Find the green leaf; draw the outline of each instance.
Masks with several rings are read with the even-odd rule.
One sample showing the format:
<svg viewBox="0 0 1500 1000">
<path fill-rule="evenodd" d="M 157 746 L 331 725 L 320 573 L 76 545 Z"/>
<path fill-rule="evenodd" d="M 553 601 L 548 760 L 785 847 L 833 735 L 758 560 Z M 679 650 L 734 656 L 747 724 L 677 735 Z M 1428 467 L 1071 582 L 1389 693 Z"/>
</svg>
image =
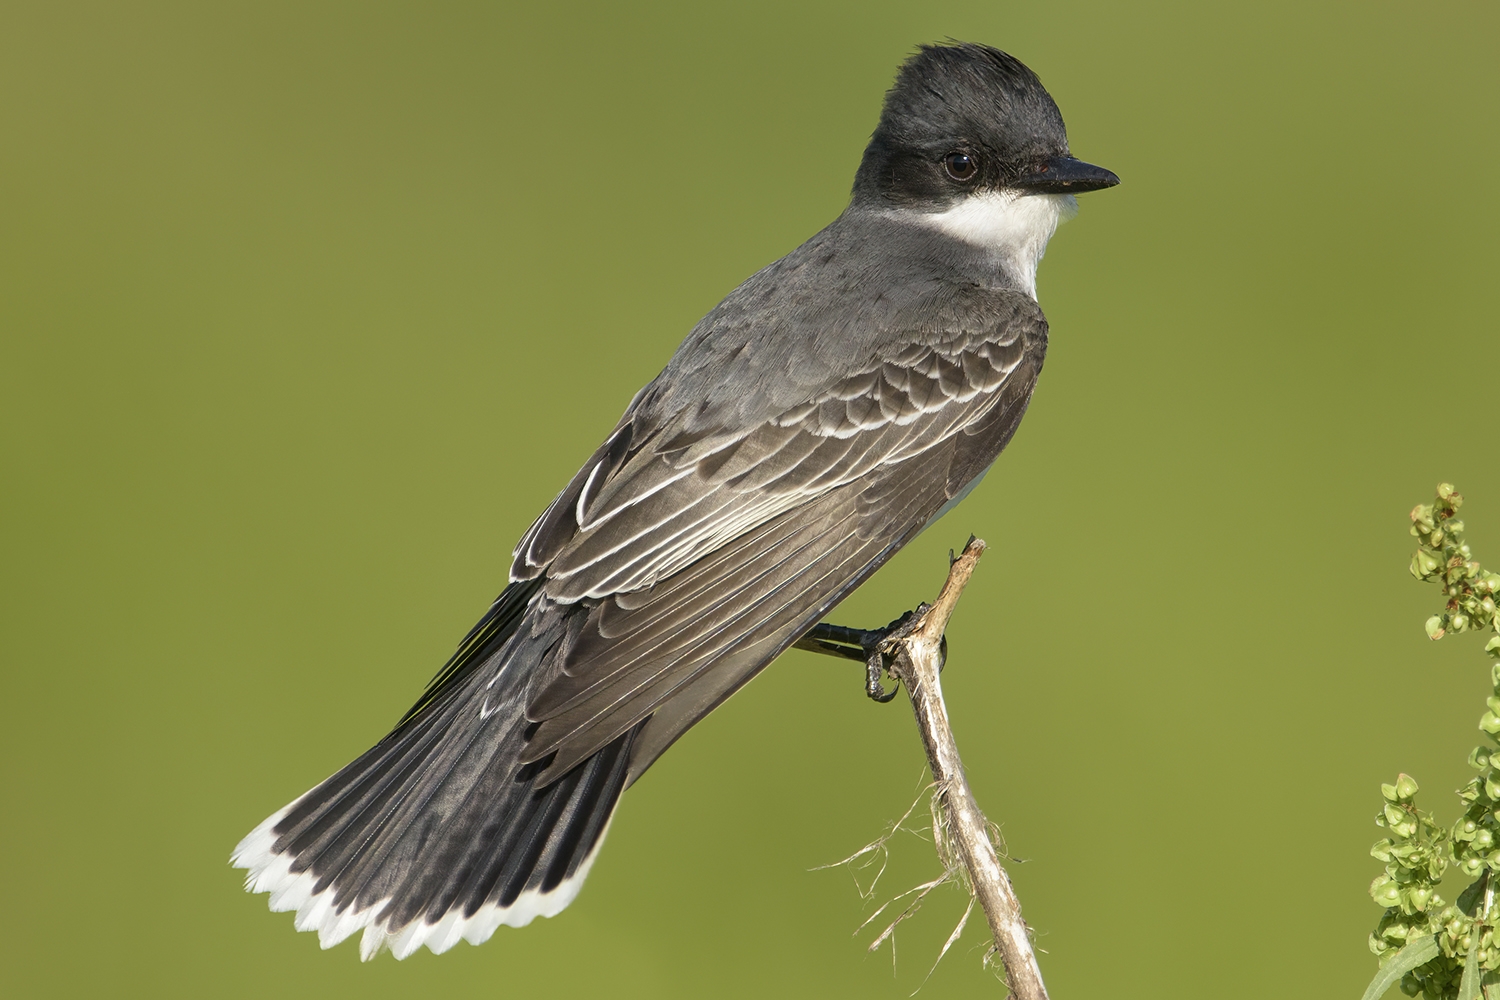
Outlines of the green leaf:
<svg viewBox="0 0 1500 1000">
<path fill-rule="evenodd" d="M 1479 1000 L 1483 976 L 1479 966 L 1480 943 L 1483 924 L 1476 920 L 1471 936 L 1468 953 L 1458 992 L 1458 1000 Z"/>
<path fill-rule="evenodd" d="M 1485 888 L 1485 881 L 1481 879 L 1475 881 L 1460 893 L 1456 901 L 1457 905 L 1462 912 L 1470 916 L 1475 916 Z"/>
<path fill-rule="evenodd" d="M 1440 953 L 1436 935 L 1428 935 L 1405 946 L 1383 965 L 1364 993 L 1361 1000 L 1378 1000 L 1407 973 L 1437 957 Z"/>
</svg>

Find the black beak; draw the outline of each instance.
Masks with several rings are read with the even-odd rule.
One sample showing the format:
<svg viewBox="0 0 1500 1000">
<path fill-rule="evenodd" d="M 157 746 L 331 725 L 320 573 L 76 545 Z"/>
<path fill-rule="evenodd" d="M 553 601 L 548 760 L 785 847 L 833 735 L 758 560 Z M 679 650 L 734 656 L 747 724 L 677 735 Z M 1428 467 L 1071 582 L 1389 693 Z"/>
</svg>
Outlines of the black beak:
<svg viewBox="0 0 1500 1000">
<path fill-rule="evenodd" d="M 1016 181 L 1014 186 L 1031 192 L 1068 194 L 1092 191 L 1112 187 L 1120 183 L 1119 177 L 1107 169 L 1078 160 L 1070 156 L 1056 156 L 1047 160 L 1037 169 Z"/>
</svg>

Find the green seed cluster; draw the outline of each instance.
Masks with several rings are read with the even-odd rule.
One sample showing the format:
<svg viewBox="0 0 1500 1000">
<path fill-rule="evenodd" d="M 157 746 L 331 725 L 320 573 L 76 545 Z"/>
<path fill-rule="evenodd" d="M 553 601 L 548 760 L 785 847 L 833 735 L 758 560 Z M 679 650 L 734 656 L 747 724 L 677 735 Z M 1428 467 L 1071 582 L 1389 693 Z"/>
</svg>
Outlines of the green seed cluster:
<svg viewBox="0 0 1500 1000">
<path fill-rule="evenodd" d="M 1369 939 L 1370 949 L 1383 961 L 1409 942 L 1424 936 L 1445 932 L 1450 909 L 1436 890 L 1452 858 L 1449 832 L 1436 822 L 1431 814 L 1417 809 L 1414 800 L 1419 785 L 1409 776 L 1402 773 L 1394 784 L 1381 785 L 1385 803 L 1375 823 L 1392 834 L 1376 843 L 1370 853 L 1385 864 L 1385 874 L 1375 879 L 1369 890 L 1373 900 L 1387 908 Z M 1416 971 L 1407 978 L 1421 974 L 1417 990 L 1437 986 L 1436 977 L 1446 981 L 1451 961 L 1446 953 Z M 1454 928 L 1458 937 L 1466 943 L 1461 925 Z M 1447 996 L 1445 991 L 1429 992 L 1428 996 Z"/>
<path fill-rule="evenodd" d="M 1386 873 L 1373 881 L 1369 892 L 1376 902 L 1387 907 L 1369 941 L 1371 950 L 1383 961 L 1405 945 L 1426 935 L 1436 934 L 1442 954 L 1403 978 L 1402 987 L 1409 997 L 1422 993 L 1432 1000 L 1456 998 L 1464 964 L 1472 942 L 1476 920 L 1480 921 L 1479 965 L 1482 970 L 1500 970 L 1500 939 L 1492 925 L 1500 919 L 1500 908 L 1494 907 L 1489 885 L 1494 873 L 1500 872 L 1500 749 L 1477 747 L 1470 755 L 1469 764 L 1482 772 L 1458 792 L 1468 809 L 1449 830 L 1414 805 L 1418 785 L 1409 775 L 1401 774 L 1395 783 L 1380 786 L 1385 803 L 1375 822 L 1392 834 L 1375 844 L 1370 854 L 1386 864 Z M 1474 881 L 1454 905 L 1447 905 L 1436 890 L 1451 863 Z M 1492 669 L 1492 698 L 1480 725 L 1494 742 L 1500 728 L 1495 709 L 1500 705 L 1500 667 Z"/>
<path fill-rule="evenodd" d="M 1492 669 L 1492 693 L 1479 725 L 1492 745 L 1475 748 L 1468 763 L 1481 773 L 1457 792 L 1465 805 L 1464 815 L 1447 830 L 1415 805 L 1417 782 L 1402 773 L 1395 784 L 1380 786 L 1385 802 L 1375 822 L 1391 834 L 1374 845 L 1370 854 L 1385 864 L 1385 873 L 1370 886 L 1371 897 L 1386 909 L 1368 943 L 1383 964 L 1403 946 L 1435 934 L 1441 954 L 1405 975 L 1400 986 L 1409 997 L 1422 993 L 1430 1000 L 1455 1000 L 1471 945 L 1477 943 L 1479 969 L 1500 971 L 1500 906 L 1495 906 L 1495 887 L 1500 885 L 1500 663 Z M 1463 523 L 1454 517 L 1463 500 L 1450 484 L 1441 484 L 1434 504 L 1418 506 L 1411 512 L 1412 532 L 1420 541 L 1410 569 L 1417 579 L 1439 583 L 1447 600 L 1443 611 L 1427 620 L 1426 631 L 1435 640 L 1450 632 L 1490 630 L 1500 633 L 1495 599 L 1500 595 L 1500 576 L 1482 569 L 1463 540 Z M 1473 881 L 1451 906 L 1438 895 L 1437 887 L 1451 863 Z M 1500 658 L 1499 633 L 1484 648 L 1490 656 Z"/>
<path fill-rule="evenodd" d="M 1477 878 L 1486 871 L 1500 871 L 1500 751 L 1481 746 L 1474 749 L 1469 758 L 1470 765 L 1483 773 L 1471 780 L 1457 794 L 1468 805 L 1465 814 L 1453 827 L 1451 833 L 1451 852 L 1454 861 L 1462 872 L 1471 878 Z M 1480 722 L 1493 742 L 1495 735 L 1485 725 L 1500 722 L 1493 713 L 1500 695 L 1500 664 L 1492 669 L 1493 694 L 1488 700 L 1490 708 Z"/>
<path fill-rule="evenodd" d="M 1497 596 L 1500 592 L 1500 575 L 1486 571 L 1472 557 L 1469 545 L 1463 541 L 1464 523 L 1454 517 L 1463 500 L 1452 485 L 1444 483 L 1438 487 L 1436 503 L 1429 505 L 1419 505 L 1411 511 L 1411 534 L 1419 539 L 1419 548 L 1411 562 L 1410 571 L 1418 580 L 1438 582 L 1447 598 L 1445 609 L 1427 620 L 1425 628 L 1429 637 L 1435 640 L 1447 633 L 1489 629 L 1500 633 L 1500 620 L 1497 614 Z M 1486 645 L 1486 652 L 1500 657 L 1500 634 Z"/>
</svg>

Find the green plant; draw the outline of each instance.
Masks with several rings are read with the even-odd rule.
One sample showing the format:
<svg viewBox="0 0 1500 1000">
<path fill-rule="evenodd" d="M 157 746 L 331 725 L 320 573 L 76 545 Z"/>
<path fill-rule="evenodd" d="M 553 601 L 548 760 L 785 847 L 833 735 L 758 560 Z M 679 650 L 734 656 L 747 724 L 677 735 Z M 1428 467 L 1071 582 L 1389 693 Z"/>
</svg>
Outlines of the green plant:
<svg viewBox="0 0 1500 1000">
<path fill-rule="evenodd" d="M 1500 1000 L 1500 909 L 1494 905 L 1500 870 L 1500 665 L 1492 667 L 1492 693 L 1479 725 L 1491 745 L 1474 748 L 1468 763 L 1481 773 L 1457 792 L 1466 811 L 1447 829 L 1415 805 L 1418 783 L 1406 774 L 1380 788 L 1385 801 L 1375 821 L 1390 834 L 1375 844 L 1370 853 L 1385 864 L 1385 873 L 1373 881 L 1369 894 L 1386 909 L 1369 940 L 1370 949 L 1381 959 L 1381 969 L 1365 993 L 1365 1000 L 1373 1000 L 1397 982 L 1409 997 L 1422 993 L 1430 1000 L 1477 1000 L 1482 991 L 1487 1000 Z M 1411 532 L 1420 542 L 1409 569 L 1417 579 L 1439 584 L 1446 599 L 1443 610 L 1426 621 L 1427 636 L 1436 641 L 1451 632 L 1500 631 L 1496 602 L 1500 592 L 1500 575 L 1484 570 L 1463 539 L 1464 525 L 1455 515 L 1463 500 L 1450 484 L 1441 484 L 1434 504 L 1417 506 L 1411 513 Z M 1472 880 L 1453 905 L 1446 904 L 1437 889 L 1451 864 Z M 1500 660 L 1499 633 L 1484 646 L 1487 654 Z"/>
</svg>

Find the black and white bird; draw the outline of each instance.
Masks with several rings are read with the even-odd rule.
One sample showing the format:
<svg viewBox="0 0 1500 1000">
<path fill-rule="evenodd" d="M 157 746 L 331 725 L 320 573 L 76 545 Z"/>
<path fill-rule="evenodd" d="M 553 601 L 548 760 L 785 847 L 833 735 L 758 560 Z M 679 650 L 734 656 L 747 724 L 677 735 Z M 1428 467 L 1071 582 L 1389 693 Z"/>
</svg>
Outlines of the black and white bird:
<svg viewBox="0 0 1500 1000">
<path fill-rule="evenodd" d="M 498 928 L 556 914 L 573 900 L 594 863 L 619 797 L 672 743 L 806 633 L 896 552 L 972 490 L 1016 432 L 1043 364 L 1049 329 L 1036 300 L 1036 268 L 1058 223 L 1075 210 L 1074 194 L 1118 184 L 1115 174 L 1072 158 L 1061 113 L 1035 74 L 1012 56 L 977 43 L 924 46 L 901 67 L 855 177 L 851 204 L 831 225 L 739 286 L 695 326 L 661 373 L 633 398 L 616 427 L 517 544 L 507 586 L 391 734 L 343 769 L 265 820 L 236 847 L 232 860 L 276 911 L 296 911 L 297 930 L 316 930 L 327 948 L 362 930 L 361 958 L 484 942 Z"/>
</svg>

